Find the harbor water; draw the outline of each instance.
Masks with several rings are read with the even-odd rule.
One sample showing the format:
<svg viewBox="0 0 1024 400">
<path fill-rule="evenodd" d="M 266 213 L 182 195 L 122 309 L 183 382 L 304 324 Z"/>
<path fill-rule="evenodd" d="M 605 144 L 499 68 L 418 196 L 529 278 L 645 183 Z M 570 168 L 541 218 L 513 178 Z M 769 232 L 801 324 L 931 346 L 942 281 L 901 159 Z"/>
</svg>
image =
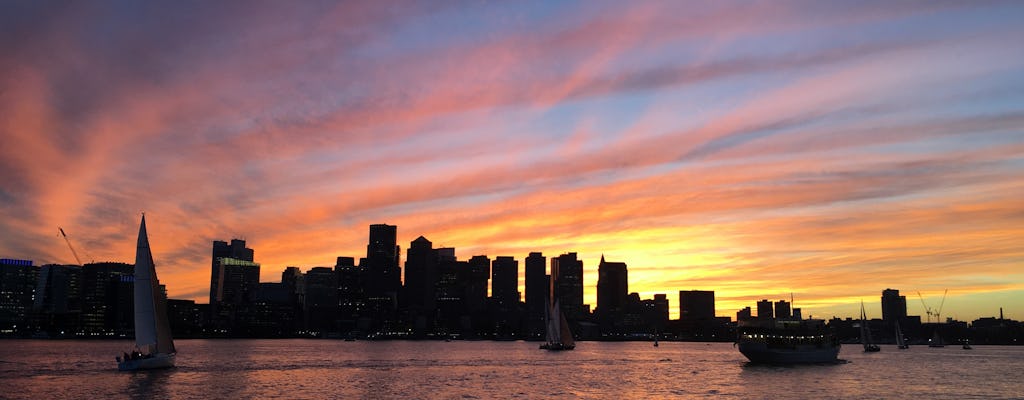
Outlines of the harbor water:
<svg viewBox="0 0 1024 400">
<path fill-rule="evenodd" d="M 862 353 L 860 345 L 844 345 L 839 357 L 844 361 L 833 365 L 767 366 L 750 364 L 730 343 L 661 342 L 657 348 L 649 342 L 579 342 L 575 351 L 553 352 L 539 350 L 536 342 L 440 341 L 347 341 L 297 340 L 177 340 L 177 368 L 157 371 L 118 372 L 114 357 L 129 349 L 130 341 L 0 340 L 0 398 L 21 399 L 132 398 L 181 399 L 412 398 L 479 399 L 504 398 L 726 398 L 751 399 L 809 398 L 862 399 L 917 399 L 1024 398 L 1024 346 L 975 346 L 971 351 L 955 346 L 943 348 L 882 346 L 881 353 Z"/>
</svg>

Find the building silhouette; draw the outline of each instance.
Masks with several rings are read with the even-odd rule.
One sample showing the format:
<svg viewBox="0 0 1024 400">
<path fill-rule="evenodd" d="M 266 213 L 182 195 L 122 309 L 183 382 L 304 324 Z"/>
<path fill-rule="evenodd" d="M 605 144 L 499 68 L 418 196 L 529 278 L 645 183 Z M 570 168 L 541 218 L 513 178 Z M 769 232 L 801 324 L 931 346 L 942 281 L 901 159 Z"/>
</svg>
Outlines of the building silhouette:
<svg viewBox="0 0 1024 400">
<path fill-rule="evenodd" d="M 613 317 L 616 312 L 620 311 L 625 307 L 628 293 L 628 275 L 626 262 L 607 262 L 602 254 L 598 268 L 597 297 L 597 303 L 595 311 L 599 318 Z"/>
<path fill-rule="evenodd" d="M 518 289 L 519 262 L 510 256 L 498 256 L 492 261 L 491 296 L 488 313 L 491 318 L 491 326 L 488 332 L 483 332 L 484 334 L 491 333 L 506 338 L 512 338 L 521 333 L 520 293 Z"/>
<path fill-rule="evenodd" d="M 534 338 L 539 338 L 544 332 L 544 316 L 548 293 L 550 289 L 549 277 L 546 273 L 547 263 L 546 257 L 540 252 L 531 252 L 525 259 L 525 280 L 526 324 L 526 328 L 528 336 Z"/>
<path fill-rule="evenodd" d="M 774 317 L 778 319 L 788 319 L 792 317 L 791 307 L 790 303 L 784 300 L 780 300 L 774 303 Z"/>
<path fill-rule="evenodd" d="M 882 293 L 881 299 L 882 319 L 890 324 L 905 319 L 907 315 L 906 297 L 899 294 L 899 290 L 886 288 Z"/>
<path fill-rule="evenodd" d="M 573 327 L 577 332 L 579 323 L 583 321 L 589 312 L 584 306 L 583 299 L 583 261 L 578 259 L 576 252 L 570 252 L 551 259 L 551 279 L 555 287 L 554 293 L 556 293 L 562 309 L 567 319 Z"/>
<path fill-rule="evenodd" d="M 327 267 L 314 267 L 305 273 L 304 280 L 304 324 L 306 330 L 322 334 L 338 331 L 339 291 L 338 276 L 333 268 Z M 268 297 L 268 301 L 274 300 Z"/>
<path fill-rule="evenodd" d="M 30 326 L 30 317 L 36 295 L 36 289 L 39 276 L 39 267 L 34 265 L 32 260 L 0 259 L 0 335 L 29 333 L 33 330 Z"/>
<path fill-rule="evenodd" d="M 407 252 L 405 267 L 405 276 L 403 300 L 414 330 L 417 335 L 422 335 L 432 328 L 436 307 L 436 296 L 438 259 L 437 253 L 433 248 L 431 242 L 423 236 L 419 237 L 411 242 Z"/>
<path fill-rule="evenodd" d="M 119 332 L 128 332 L 134 330 L 134 265 L 125 263 L 109 262 L 84 264 L 82 268 L 82 309 L 80 325 L 81 329 L 86 335 L 99 336 L 112 336 Z"/>
<path fill-rule="evenodd" d="M 773 306 L 772 302 L 766 299 L 762 299 L 756 303 L 757 309 L 757 318 L 760 319 L 765 320 L 774 318 Z"/>
<path fill-rule="evenodd" d="M 215 260 L 217 279 L 211 279 L 217 283 L 214 292 L 214 297 L 210 304 L 214 328 L 233 335 L 245 335 L 244 325 L 247 320 L 245 313 L 249 304 L 259 285 L 260 265 L 252 261 L 225 257 L 220 257 Z"/>
<path fill-rule="evenodd" d="M 232 239 L 230 243 L 223 241 L 213 241 L 212 247 L 211 268 L 211 279 L 209 300 L 210 304 L 214 304 L 219 286 L 220 271 L 219 270 L 218 259 L 223 258 L 229 258 L 237 260 L 250 261 L 254 261 L 254 250 L 246 247 L 246 240 Z"/>
<path fill-rule="evenodd" d="M 693 290 L 687 291 L 679 291 L 679 307 L 681 320 L 696 321 L 707 321 L 715 318 L 715 304 L 714 291 Z"/>
<path fill-rule="evenodd" d="M 753 320 L 752 316 L 751 309 L 749 306 L 739 310 L 736 314 L 736 321 L 744 321 Z"/>
<path fill-rule="evenodd" d="M 401 289 L 401 270 L 399 266 L 400 250 L 397 244 L 397 226 L 382 224 L 374 224 L 369 226 L 369 239 L 365 261 L 359 262 L 364 274 L 364 286 L 367 306 L 371 312 L 382 317 L 379 321 L 384 322 L 394 319 L 398 304 L 398 295 Z"/>
<path fill-rule="evenodd" d="M 82 267 L 77 265 L 68 265 L 48 264 L 41 266 L 35 292 L 36 296 L 33 303 L 34 325 L 39 329 L 46 332 L 52 332 L 60 336 L 73 334 L 79 327 L 79 319 L 81 311 L 81 291 Z"/>
<path fill-rule="evenodd" d="M 502 304 L 513 305 L 519 302 L 520 298 L 520 294 L 518 290 L 518 280 L 519 264 L 517 260 L 510 256 L 497 256 L 492 264 L 492 287 L 491 296 L 497 301 Z"/>
</svg>

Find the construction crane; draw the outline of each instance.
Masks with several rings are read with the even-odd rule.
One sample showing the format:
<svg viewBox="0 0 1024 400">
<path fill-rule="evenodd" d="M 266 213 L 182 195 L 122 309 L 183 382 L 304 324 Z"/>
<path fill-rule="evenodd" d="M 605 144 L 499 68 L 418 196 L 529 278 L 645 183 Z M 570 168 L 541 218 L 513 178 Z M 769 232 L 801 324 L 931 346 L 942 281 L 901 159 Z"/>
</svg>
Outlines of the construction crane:
<svg viewBox="0 0 1024 400">
<path fill-rule="evenodd" d="M 58 227 L 60 233 L 66 242 L 68 246 L 75 258 L 78 265 L 82 265 L 82 263 L 80 259 L 67 236 L 61 227 Z"/>
<path fill-rule="evenodd" d="M 940 318 L 942 307 L 944 303 L 948 289 L 944 291 L 943 297 L 938 310 L 934 310 L 926 305 L 923 299 L 923 297 L 919 291 L 917 292 L 927 315 L 927 322 L 930 323 L 931 321 L 931 317 L 934 315 L 936 319 L 936 323 L 941 323 L 941 318 Z"/>
<path fill-rule="evenodd" d="M 948 294 L 948 290 L 947 288 L 944 292 L 942 300 L 940 303 L 939 309 L 935 312 L 936 319 L 936 323 L 941 323 L 941 313 L 946 297 L 947 292 Z"/>
</svg>

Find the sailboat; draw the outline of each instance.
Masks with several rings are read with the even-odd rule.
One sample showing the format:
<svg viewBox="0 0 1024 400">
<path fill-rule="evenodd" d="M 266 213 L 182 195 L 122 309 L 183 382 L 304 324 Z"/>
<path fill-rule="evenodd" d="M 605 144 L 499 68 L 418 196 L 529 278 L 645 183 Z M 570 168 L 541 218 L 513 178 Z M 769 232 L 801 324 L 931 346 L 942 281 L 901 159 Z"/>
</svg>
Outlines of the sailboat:
<svg viewBox="0 0 1024 400">
<path fill-rule="evenodd" d="M 134 308 L 135 348 L 131 353 L 116 357 L 119 371 L 128 371 L 165 368 L 174 367 L 176 352 L 173 341 L 166 309 L 166 298 L 160 289 L 152 255 L 149 245 L 144 216 L 143 214 L 138 234 L 136 258 L 134 270 Z"/>
<path fill-rule="evenodd" d="M 895 325 L 897 345 L 898 349 L 906 349 L 910 347 L 906 342 L 905 337 L 903 336 L 898 320 Z"/>
<path fill-rule="evenodd" d="M 871 336 L 870 329 L 868 328 L 866 315 L 863 302 L 862 300 L 861 309 L 860 322 L 861 336 L 861 340 L 864 348 L 864 352 L 876 352 L 880 351 L 879 346 L 873 343 Z"/>
<path fill-rule="evenodd" d="M 540 348 L 553 351 L 566 350 L 571 350 L 575 348 L 575 341 L 573 337 L 567 321 L 564 315 L 561 311 L 559 301 L 556 299 L 551 305 L 546 313 L 546 343 L 540 345 Z"/>
</svg>

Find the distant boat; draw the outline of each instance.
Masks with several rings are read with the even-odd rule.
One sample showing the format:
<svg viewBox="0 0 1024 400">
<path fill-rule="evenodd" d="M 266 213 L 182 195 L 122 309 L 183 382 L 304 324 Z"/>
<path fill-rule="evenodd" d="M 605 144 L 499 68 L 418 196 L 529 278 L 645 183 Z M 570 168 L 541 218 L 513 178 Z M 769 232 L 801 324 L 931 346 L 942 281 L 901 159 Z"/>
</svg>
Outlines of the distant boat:
<svg viewBox="0 0 1024 400">
<path fill-rule="evenodd" d="M 963 340 L 962 349 L 968 350 L 972 349 L 967 339 L 965 339 Z"/>
<path fill-rule="evenodd" d="M 655 334 L 653 346 L 655 347 L 659 347 L 659 345 L 658 336 L 656 335 Z"/>
<path fill-rule="evenodd" d="M 897 345 L 898 349 L 908 349 L 909 345 L 906 342 L 905 338 L 902 334 L 898 320 L 895 325 Z"/>
<path fill-rule="evenodd" d="M 546 312 L 546 343 L 540 345 L 540 348 L 553 351 L 572 350 L 575 348 L 575 342 L 566 318 L 560 309 L 560 304 L 556 298 Z"/>
<path fill-rule="evenodd" d="M 936 330 L 933 335 L 933 339 L 929 339 L 929 347 L 938 348 L 940 348 L 945 347 L 944 343 L 939 335 L 938 331 Z"/>
<path fill-rule="evenodd" d="M 736 344 L 740 352 L 753 363 L 780 364 L 797 364 L 836 363 L 841 346 L 836 336 L 822 325 L 811 326 L 807 321 L 795 321 L 796 324 L 788 323 L 784 324 L 771 321 L 770 327 L 762 323 L 749 326 L 741 326 Z"/>
<path fill-rule="evenodd" d="M 149 245 L 144 216 L 143 214 L 138 235 L 136 259 L 134 269 L 134 306 L 135 348 L 131 353 L 116 357 L 119 371 L 128 371 L 167 368 L 174 367 L 176 354 L 167 314 L 166 297 L 160 290 L 159 284 L 151 251 Z"/>
<path fill-rule="evenodd" d="M 863 302 L 862 300 L 861 308 L 860 323 L 861 337 L 861 341 L 865 352 L 876 352 L 880 351 L 880 347 L 876 344 L 874 344 L 871 335 L 870 329 L 869 329 Z"/>
</svg>

